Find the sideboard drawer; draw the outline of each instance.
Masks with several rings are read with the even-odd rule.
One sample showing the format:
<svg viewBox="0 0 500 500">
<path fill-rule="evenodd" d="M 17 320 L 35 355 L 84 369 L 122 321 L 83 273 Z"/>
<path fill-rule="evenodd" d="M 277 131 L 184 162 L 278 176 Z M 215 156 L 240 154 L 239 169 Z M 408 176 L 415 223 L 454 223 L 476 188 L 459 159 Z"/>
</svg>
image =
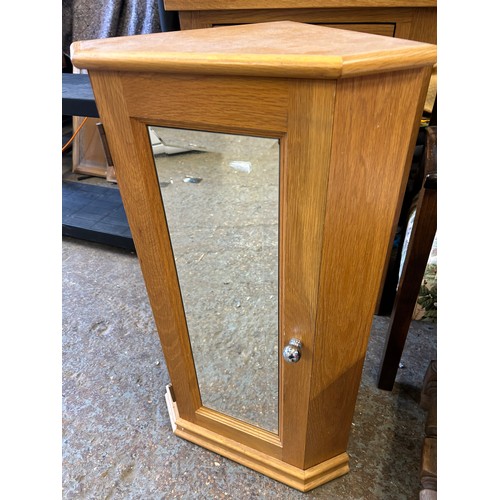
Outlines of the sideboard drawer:
<svg viewBox="0 0 500 500">
<path fill-rule="evenodd" d="M 393 37 L 395 36 L 395 30 L 396 26 L 395 23 L 366 23 L 362 24 L 358 23 L 337 23 L 335 24 L 319 24 L 323 26 L 340 29 L 350 30 L 354 31 L 386 36 Z"/>
</svg>

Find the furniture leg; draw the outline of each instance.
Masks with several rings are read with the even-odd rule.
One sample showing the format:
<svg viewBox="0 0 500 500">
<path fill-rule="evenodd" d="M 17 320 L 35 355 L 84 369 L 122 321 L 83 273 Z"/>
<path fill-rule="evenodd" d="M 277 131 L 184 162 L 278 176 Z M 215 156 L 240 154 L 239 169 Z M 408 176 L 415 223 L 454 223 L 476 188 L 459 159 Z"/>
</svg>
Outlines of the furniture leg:
<svg viewBox="0 0 500 500">
<path fill-rule="evenodd" d="M 379 374 L 378 387 L 385 390 L 392 390 L 411 321 L 413 312 L 437 228 L 437 176 L 435 172 L 436 156 L 436 136 L 435 127 L 428 127 L 428 138 L 426 150 L 427 174 L 423 188 L 419 195 L 414 224 L 400 282 L 392 312 L 390 324 Z"/>
</svg>

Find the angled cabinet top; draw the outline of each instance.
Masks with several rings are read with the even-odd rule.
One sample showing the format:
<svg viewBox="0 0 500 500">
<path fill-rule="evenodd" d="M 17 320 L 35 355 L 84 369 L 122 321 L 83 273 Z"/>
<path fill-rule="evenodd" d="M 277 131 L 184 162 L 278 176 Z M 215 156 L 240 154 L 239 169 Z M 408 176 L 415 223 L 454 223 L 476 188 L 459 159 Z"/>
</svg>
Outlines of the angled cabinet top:
<svg viewBox="0 0 500 500">
<path fill-rule="evenodd" d="M 273 77 L 333 79 L 432 65 L 436 62 L 436 46 L 419 42 L 287 21 L 275 22 L 120 37 L 76 42 L 72 44 L 72 62 L 76 67 L 90 70 L 231 75 Z"/>
</svg>

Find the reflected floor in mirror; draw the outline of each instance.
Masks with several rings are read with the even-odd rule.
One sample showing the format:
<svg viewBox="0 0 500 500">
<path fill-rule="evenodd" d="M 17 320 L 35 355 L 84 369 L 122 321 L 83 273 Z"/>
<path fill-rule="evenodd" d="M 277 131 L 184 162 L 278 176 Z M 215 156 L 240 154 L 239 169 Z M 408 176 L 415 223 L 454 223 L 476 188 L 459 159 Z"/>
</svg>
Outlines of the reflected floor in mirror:
<svg viewBox="0 0 500 500">
<path fill-rule="evenodd" d="M 279 210 L 279 140 L 273 139 L 155 127 L 151 127 L 150 132 L 158 178 L 164 204 L 203 405 L 270 431 L 278 433 L 278 252 Z"/>
</svg>

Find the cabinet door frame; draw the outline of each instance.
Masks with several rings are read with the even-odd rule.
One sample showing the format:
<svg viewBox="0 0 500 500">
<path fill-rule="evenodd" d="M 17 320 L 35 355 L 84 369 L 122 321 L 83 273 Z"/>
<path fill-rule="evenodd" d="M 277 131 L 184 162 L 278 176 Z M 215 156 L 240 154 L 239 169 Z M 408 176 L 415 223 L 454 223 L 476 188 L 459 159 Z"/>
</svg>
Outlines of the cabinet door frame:
<svg viewBox="0 0 500 500">
<path fill-rule="evenodd" d="M 153 75 L 91 72 L 91 79 L 116 168 L 116 173 L 130 227 L 135 243 L 172 384 L 179 416 L 177 427 L 181 433 L 182 423 L 191 423 L 249 446 L 280 460 L 283 456 L 283 443 L 296 441 L 296 427 L 287 438 L 288 428 L 283 419 L 284 398 L 283 369 L 280 356 L 279 432 L 275 434 L 202 406 L 170 240 L 147 130 L 148 125 L 276 138 L 280 140 L 280 244 L 279 281 L 280 292 L 279 351 L 297 332 L 297 325 L 302 324 L 304 347 L 303 359 L 291 372 L 292 378 L 288 386 L 298 386 L 301 380 L 308 380 L 311 369 L 309 353 L 314 327 L 310 322 L 315 315 L 310 312 L 316 303 L 321 252 L 318 238 L 326 200 L 326 182 L 308 183 L 311 165 L 323 162 L 322 169 L 314 169 L 315 175 L 327 175 L 328 171 L 334 98 L 335 80 L 324 81 L 205 76 Z M 284 249 L 284 234 L 292 247 L 314 247 L 316 263 L 314 279 L 309 278 L 310 265 L 302 265 L 300 272 L 296 266 L 296 258 Z M 310 190 L 308 201 L 316 207 L 305 214 L 298 194 L 305 187 Z M 323 134 L 322 158 L 306 145 L 317 140 L 316 134 Z M 290 274 L 291 287 L 287 289 L 285 273 Z M 295 219 L 300 216 L 303 221 L 299 224 Z M 301 395 L 307 400 L 307 391 Z M 321 93 L 327 97 L 317 99 Z"/>
</svg>

